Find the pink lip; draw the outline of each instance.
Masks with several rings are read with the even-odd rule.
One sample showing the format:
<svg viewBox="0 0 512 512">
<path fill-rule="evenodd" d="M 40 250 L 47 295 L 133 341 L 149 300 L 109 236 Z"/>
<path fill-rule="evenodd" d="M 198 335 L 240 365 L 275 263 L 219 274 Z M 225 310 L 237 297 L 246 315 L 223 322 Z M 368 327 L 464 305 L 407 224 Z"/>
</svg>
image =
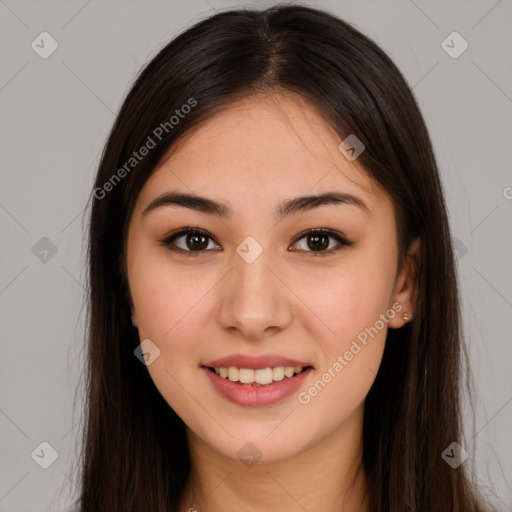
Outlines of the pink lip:
<svg viewBox="0 0 512 512">
<path fill-rule="evenodd" d="M 253 356 L 239 354 L 228 356 L 207 363 L 202 366 L 216 368 L 233 366 L 232 367 L 252 369 L 260 369 L 270 367 L 295 367 L 299 366 L 303 367 L 312 366 L 311 363 L 294 360 L 277 355 Z"/>
<path fill-rule="evenodd" d="M 236 383 L 219 376 L 206 367 L 200 367 L 207 375 L 215 389 L 224 397 L 237 405 L 250 406 L 265 406 L 274 404 L 284 399 L 298 390 L 313 370 L 311 367 L 296 376 L 266 385 L 258 386 Z M 251 368 L 251 366 L 242 366 L 240 367 Z M 293 364 L 287 364 L 286 366 L 293 366 Z M 280 364 L 272 366 L 284 366 Z M 216 366 L 219 361 L 215 361 Z M 230 366 L 239 366 L 233 364 Z M 300 364 L 295 365 L 300 367 Z"/>
</svg>

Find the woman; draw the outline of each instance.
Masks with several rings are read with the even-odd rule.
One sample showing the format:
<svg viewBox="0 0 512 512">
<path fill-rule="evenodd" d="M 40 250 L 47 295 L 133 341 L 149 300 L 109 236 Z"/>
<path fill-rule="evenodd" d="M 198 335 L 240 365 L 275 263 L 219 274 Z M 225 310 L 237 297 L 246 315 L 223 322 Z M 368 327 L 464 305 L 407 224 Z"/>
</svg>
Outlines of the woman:
<svg viewBox="0 0 512 512">
<path fill-rule="evenodd" d="M 83 442 L 80 508 L 82 512 L 103 511 L 333 510 L 346 511 L 481 511 L 483 502 L 469 477 L 461 425 L 460 394 L 463 355 L 456 276 L 443 190 L 426 127 L 412 93 L 397 68 L 377 45 L 346 23 L 323 11 L 288 5 L 261 11 L 232 11 L 214 15 L 184 32 L 162 49 L 141 72 L 121 108 L 105 148 L 92 194 L 89 264 L 90 296 L 86 423 Z"/>
</svg>

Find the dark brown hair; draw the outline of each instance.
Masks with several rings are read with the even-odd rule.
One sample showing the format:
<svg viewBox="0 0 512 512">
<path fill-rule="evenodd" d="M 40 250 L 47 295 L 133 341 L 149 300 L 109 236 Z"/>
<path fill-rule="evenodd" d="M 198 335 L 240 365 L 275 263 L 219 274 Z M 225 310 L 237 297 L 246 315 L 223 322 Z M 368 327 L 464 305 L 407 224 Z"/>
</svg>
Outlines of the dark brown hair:
<svg viewBox="0 0 512 512">
<path fill-rule="evenodd" d="M 392 197 L 396 214 L 399 245 L 398 271 L 402 268 L 409 244 L 416 236 L 422 239 L 418 276 L 418 300 L 413 322 L 401 329 L 389 330 L 382 364 L 365 402 L 363 459 L 372 511 L 387 512 L 481 512 L 480 499 L 465 463 L 453 470 L 440 455 L 454 440 L 464 445 L 461 417 L 461 392 L 466 361 L 462 337 L 456 270 L 442 186 L 427 129 L 412 92 L 394 63 L 374 42 L 347 23 L 323 11 L 300 6 L 278 6 L 263 11 L 237 10 L 216 14 L 194 25 L 165 46 L 142 70 L 121 107 L 105 147 L 92 193 L 89 241 L 89 312 L 86 381 L 86 408 L 80 464 L 80 512 L 176 511 L 190 468 L 184 424 L 159 393 L 145 367 L 133 354 L 140 341 L 130 321 L 125 264 L 126 231 L 138 193 L 161 159 L 187 131 L 237 99 L 263 91 L 292 91 L 311 101 L 342 139 L 353 133 L 367 146 L 358 161 Z M 126 164 L 151 136 L 155 146 L 133 166 Z M 186 104 L 195 105 L 177 122 L 168 122 L 177 109 Z M 155 129 L 167 121 L 166 129 L 156 138 Z"/>
</svg>

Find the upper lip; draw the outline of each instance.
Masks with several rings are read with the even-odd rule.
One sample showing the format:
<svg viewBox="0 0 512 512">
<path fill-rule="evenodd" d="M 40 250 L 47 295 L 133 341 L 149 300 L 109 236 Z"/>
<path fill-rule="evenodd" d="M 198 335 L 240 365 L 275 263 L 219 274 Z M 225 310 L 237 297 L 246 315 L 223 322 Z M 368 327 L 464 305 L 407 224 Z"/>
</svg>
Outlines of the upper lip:
<svg viewBox="0 0 512 512">
<path fill-rule="evenodd" d="M 296 360 L 277 355 L 266 355 L 254 356 L 239 354 L 235 354 L 211 361 L 205 364 L 204 366 L 215 368 L 226 367 L 234 367 L 250 369 L 260 369 L 270 367 L 305 367 L 312 366 L 310 363 Z"/>
</svg>

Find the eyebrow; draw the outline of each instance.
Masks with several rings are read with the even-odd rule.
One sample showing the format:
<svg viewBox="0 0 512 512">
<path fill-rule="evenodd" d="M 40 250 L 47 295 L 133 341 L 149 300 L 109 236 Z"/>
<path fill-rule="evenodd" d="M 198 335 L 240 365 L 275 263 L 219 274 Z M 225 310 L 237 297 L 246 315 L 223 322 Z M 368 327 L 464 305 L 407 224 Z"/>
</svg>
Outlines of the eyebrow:
<svg viewBox="0 0 512 512">
<path fill-rule="evenodd" d="M 328 192 L 316 195 L 301 196 L 283 201 L 276 209 L 275 217 L 278 222 L 286 217 L 297 213 L 311 210 L 324 205 L 335 205 L 346 204 L 355 206 L 361 209 L 368 216 L 372 217 L 372 213 L 366 204 L 358 197 L 351 194 L 335 192 Z M 193 194 L 176 192 L 167 192 L 154 199 L 144 210 L 142 214 L 143 217 L 149 214 L 150 212 L 162 207 L 171 206 L 177 206 L 191 209 L 203 213 L 216 216 L 227 219 L 233 217 L 233 211 L 228 205 L 218 202 L 212 199 Z"/>
</svg>

